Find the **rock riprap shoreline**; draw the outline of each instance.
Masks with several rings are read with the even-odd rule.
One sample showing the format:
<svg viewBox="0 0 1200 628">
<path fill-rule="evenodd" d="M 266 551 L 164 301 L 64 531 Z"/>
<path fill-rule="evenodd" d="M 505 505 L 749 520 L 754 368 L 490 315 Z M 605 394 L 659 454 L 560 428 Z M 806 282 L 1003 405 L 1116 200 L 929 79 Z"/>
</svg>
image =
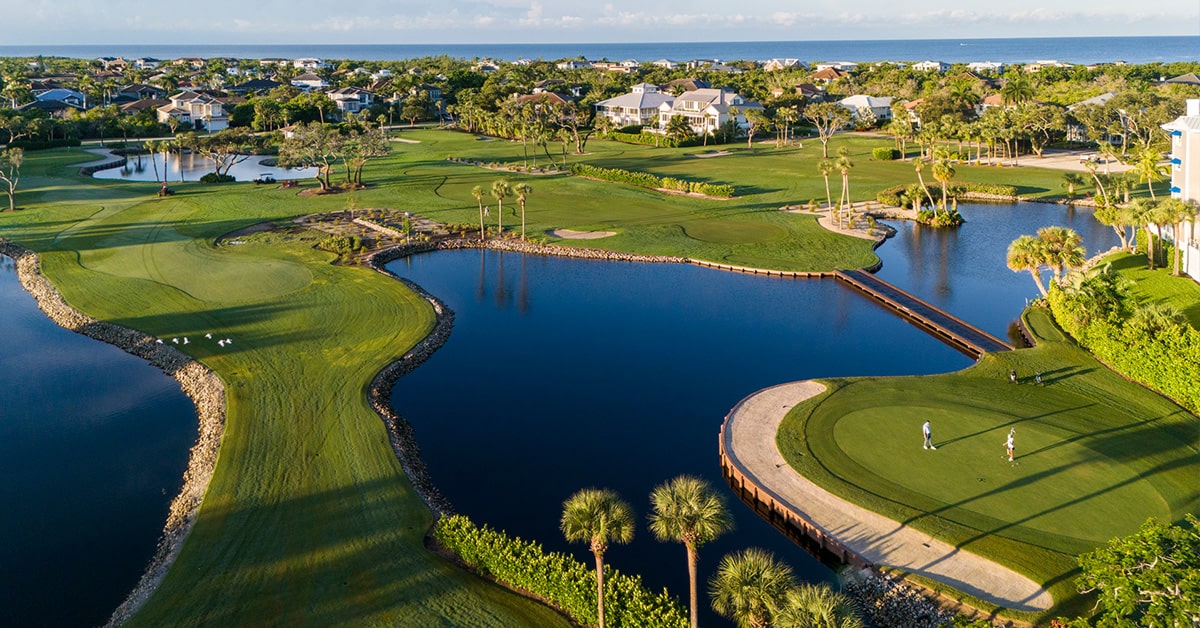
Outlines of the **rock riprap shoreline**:
<svg viewBox="0 0 1200 628">
<path fill-rule="evenodd" d="M 190 453 L 180 492 L 171 502 L 161 538 L 155 554 L 138 584 L 110 618 L 109 625 L 119 625 L 139 609 L 162 580 L 191 528 L 213 472 L 223 431 L 225 414 L 224 384 L 211 370 L 171 346 L 158 343 L 156 338 L 134 330 L 91 318 L 68 305 L 58 291 L 41 272 L 38 254 L 14 243 L 0 240 L 0 253 L 14 260 L 20 284 L 35 298 L 39 308 L 52 320 L 63 328 L 113 345 L 152 364 L 177 380 L 182 390 L 195 404 L 199 421 L 198 438 Z"/>
</svg>

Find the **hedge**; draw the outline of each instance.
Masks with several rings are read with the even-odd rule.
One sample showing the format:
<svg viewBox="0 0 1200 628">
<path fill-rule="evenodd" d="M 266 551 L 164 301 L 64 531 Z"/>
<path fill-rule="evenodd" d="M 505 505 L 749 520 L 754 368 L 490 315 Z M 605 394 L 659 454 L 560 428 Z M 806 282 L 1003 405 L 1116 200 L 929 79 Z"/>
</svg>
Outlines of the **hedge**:
<svg viewBox="0 0 1200 628">
<path fill-rule="evenodd" d="M 635 185 L 643 187 L 659 189 L 659 188 L 725 198 L 733 197 L 735 191 L 733 185 L 721 184 L 713 184 L 666 177 L 662 178 L 649 173 L 610 168 L 602 168 L 585 164 L 576 163 L 571 167 L 571 174 L 601 180 Z"/>
<path fill-rule="evenodd" d="M 948 185 L 949 196 L 960 197 L 971 194 L 977 194 L 1017 199 L 1017 187 L 1010 185 L 965 182 Z M 918 196 L 925 200 L 925 193 L 917 182 L 909 185 L 893 186 L 880 191 L 875 199 L 882 204 L 897 207 L 910 205 L 911 201 L 904 200 L 914 198 Z M 935 182 L 927 182 L 928 193 L 933 196 L 935 201 L 939 200 L 941 196 L 941 186 Z"/>
<path fill-rule="evenodd" d="M 613 140 L 622 142 L 642 145 L 657 146 L 675 148 L 682 146 L 689 146 L 694 145 L 695 141 L 687 140 L 681 142 L 674 138 L 670 138 L 663 135 L 642 132 L 640 133 L 628 133 L 615 131 L 608 134 L 607 138 Z"/>
<path fill-rule="evenodd" d="M 1057 323 L 1095 356 L 1123 375 L 1171 398 L 1194 414 L 1200 414 L 1200 337 L 1200 331 L 1185 322 L 1178 321 L 1160 329 L 1150 330 L 1138 327 L 1135 322 L 1138 317 L 1094 316 L 1086 305 L 1056 286 L 1051 287 L 1048 297 L 1051 311 Z M 1128 294 L 1122 294 L 1123 308 L 1133 312 L 1138 307 Z"/>
<path fill-rule="evenodd" d="M 491 576 L 504 585 L 526 592 L 546 601 L 582 625 L 594 625 L 598 622 L 595 573 L 585 564 L 564 553 L 547 552 L 537 543 L 509 537 L 504 532 L 478 526 L 463 515 L 442 518 L 435 527 L 434 536 L 443 546 L 457 554 L 461 560 L 481 574 Z M 683 628 L 690 623 L 684 607 L 665 590 L 659 594 L 652 593 L 643 585 L 640 576 L 627 576 L 605 566 L 605 625 L 614 627 Z"/>
<path fill-rule="evenodd" d="M 82 144 L 79 138 L 68 138 L 45 141 L 27 140 L 18 140 L 10 143 L 5 147 L 12 148 L 20 148 L 26 151 L 33 151 L 64 147 L 78 147 Z"/>
<path fill-rule="evenodd" d="M 874 160 L 885 161 L 899 159 L 901 154 L 899 150 L 891 147 L 877 147 L 872 150 L 872 156 Z"/>
</svg>

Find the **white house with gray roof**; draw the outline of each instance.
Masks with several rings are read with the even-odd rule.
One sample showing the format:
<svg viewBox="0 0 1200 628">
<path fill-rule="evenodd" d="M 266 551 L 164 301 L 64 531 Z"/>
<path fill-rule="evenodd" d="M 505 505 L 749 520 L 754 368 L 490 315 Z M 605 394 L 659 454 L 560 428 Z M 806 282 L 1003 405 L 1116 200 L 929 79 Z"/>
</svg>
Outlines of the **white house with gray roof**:
<svg viewBox="0 0 1200 628">
<path fill-rule="evenodd" d="M 671 103 L 664 103 L 659 106 L 659 130 L 665 132 L 669 120 L 676 115 L 683 116 L 688 122 L 693 131 L 701 135 L 715 132 L 732 119 L 739 128 L 744 129 L 749 125 L 744 113 L 751 109 L 763 109 L 762 105 L 754 101 L 748 100 L 735 92 L 722 88 L 707 88 L 687 92 L 674 99 Z"/>
<path fill-rule="evenodd" d="M 675 100 L 674 96 L 660 92 L 658 86 L 645 83 L 632 86 L 631 93 L 598 102 L 594 105 L 597 115 L 609 119 L 615 127 L 632 126 L 630 125 L 653 126 L 657 120 L 661 107 L 665 104 L 669 107 Z"/>
<path fill-rule="evenodd" d="M 893 97 L 881 97 L 862 95 L 855 95 L 840 100 L 839 104 L 850 112 L 855 119 L 861 118 L 864 111 L 868 110 L 873 114 L 876 121 L 884 121 L 893 119 L 891 108 Z"/>
</svg>

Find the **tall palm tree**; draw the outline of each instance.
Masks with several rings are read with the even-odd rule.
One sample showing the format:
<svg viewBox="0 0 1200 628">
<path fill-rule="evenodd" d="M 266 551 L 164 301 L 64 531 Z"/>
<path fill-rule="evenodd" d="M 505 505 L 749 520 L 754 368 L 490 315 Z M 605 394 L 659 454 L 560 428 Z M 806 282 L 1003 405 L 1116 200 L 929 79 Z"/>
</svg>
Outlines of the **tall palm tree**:
<svg viewBox="0 0 1200 628">
<path fill-rule="evenodd" d="M 1155 268 L 1154 244 L 1153 235 L 1149 226 L 1154 222 L 1157 205 L 1157 201 L 1140 198 L 1130 203 L 1128 220 L 1134 227 L 1133 247 L 1136 247 L 1136 234 L 1139 227 L 1146 233 L 1148 265 L 1150 271 Z"/>
<path fill-rule="evenodd" d="M 598 625 L 603 628 L 605 624 L 604 607 L 604 555 L 610 543 L 629 543 L 633 538 L 635 526 L 632 509 L 612 490 L 588 488 L 578 491 L 564 502 L 561 523 L 561 530 L 568 541 L 587 542 L 596 562 Z"/>
<path fill-rule="evenodd" d="M 158 142 L 154 140 L 146 140 L 143 144 L 143 148 L 149 153 L 151 162 L 154 169 L 156 183 L 160 182 L 157 165 L 156 156 L 158 149 Z M 165 172 L 164 174 L 164 180 L 165 178 Z"/>
<path fill-rule="evenodd" d="M 1082 238 L 1078 233 L 1071 229 L 1059 226 L 1048 226 L 1038 230 L 1037 238 L 1042 241 L 1042 250 L 1045 257 L 1045 263 L 1051 268 L 1056 284 L 1060 279 L 1063 273 L 1067 270 L 1081 267 L 1085 260 L 1086 251 L 1082 245 Z"/>
<path fill-rule="evenodd" d="M 794 581 L 791 568 L 785 564 L 778 562 L 770 552 L 757 548 L 751 548 L 741 552 L 727 555 L 722 559 L 717 572 L 710 581 L 710 594 L 714 611 L 723 616 L 734 620 L 740 628 L 763 628 L 769 625 L 772 610 L 782 604 L 788 590 L 793 587 Z"/>
<path fill-rule="evenodd" d="M 1015 272 L 1028 271 L 1035 281 L 1042 296 L 1047 296 L 1047 291 L 1041 277 L 1041 271 L 1046 259 L 1043 242 L 1038 237 L 1027 235 L 1021 235 L 1008 246 L 1006 259 L 1008 267 Z"/>
<path fill-rule="evenodd" d="M 931 169 L 934 177 L 940 184 L 942 193 L 941 202 L 941 206 L 944 212 L 949 212 L 948 204 L 949 198 L 948 183 L 956 176 L 956 171 L 950 159 L 948 151 L 943 150 L 939 150 Z"/>
<path fill-rule="evenodd" d="M 526 227 L 525 214 L 525 210 L 527 197 L 532 191 L 532 187 L 527 183 L 522 182 L 518 184 L 513 188 L 517 196 L 517 200 L 521 208 L 521 218 L 522 222 L 521 231 L 521 236 L 522 240 L 526 240 L 525 225 Z"/>
<path fill-rule="evenodd" d="M 842 178 L 842 192 L 839 201 L 839 227 L 841 222 L 843 204 L 849 206 L 850 202 L 849 179 L 849 171 L 854 166 L 853 162 L 849 159 L 849 152 L 847 148 L 843 146 L 838 149 L 837 154 L 836 166 L 840 171 Z"/>
<path fill-rule="evenodd" d="M 698 605 L 697 580 L 698 550 L 705 544 L 733 528 L 733 520 L 723 499 L 706 481 L 693 476 L 682 475 L 654 488 L 650 496 L 652 511 L 649 517 L 651 530 L 660 541 L 676 541 L 684 544 L 687 556 L 690 590 L 690 615 L 692 628 L 696 628 L 698 624 Z"/>
<path fill-rule="evenodd" d="M 498 234 L 503 235 L 502 219 L 503 213 L 503 199 L 512 195 L 512 187 L 507 181 L 502 179 L 493 182 L 491 189 L 491 193 L 498 203 L 498 209 L 497 213 L 498 221 Z"/>
<path fill-rule="evenodd" d="M 1178 199 L 1168 198 L 1157 203 L 1144 217 L 1146 221 L 1156 227 L 1154 237 L 1150 239 L 1150 249 L 1149 254 L 1153 257 L 1151 269 L 1160 259 L 1163 266 L 1168 262 L 1162 259 L 1162 238 L 1166 225 L 1175 223 L 1175 214 L 1178 209 Z"/>
<path fill-rule="evenodd" d="M 1163 180 L 1165 176 L 1164 168 L 1161 164 L 1161 153 L 1153 149 L 1147 148 L 1137 152 L 1133 166 L 1133 171 L 1138 178 L 1138 182 L 1146 184 L 1152 199 L 1156 199 L 1153 187 L 1153 183 Z"/>
<path fill-rule="evenodd" d="M 818 169 L 824 179 L 827 195 L 827 208 L 832 218 L 832 205 L 829 181 L 829 177 L 833 170 L 834 166 L 833 162 L 827 159 L 822 159 L 818 164 Z"/>
<path fill-rule="evenodd" d="M 481 229 L 480 230 L 480 238 L 481 242 L 486 241 L 486 227 L 484 221 L 483 203 L 482 201 L 484 194 L 483 188 L 477 184 L 471 191 L 472 195 L 477 199 L 479 216 Z"/>
<path fill-rule="evenodd" d="M 782 604 L 772 611 L 772 625 L 776 628 L 862 628 L 863 623 L 850 600 L 842 593 L 832 590 L 827 584 L 815 585 L 805 583 L 788 591 Z"/>
<path fill-rule="evenodd" d="M 929 201 L 931 210 L 935 208 L 935 204 L 932 198 L 932 196 L 923 178 L 923 170 L 925 166 L 924 158 L 921 155 L 913 159 L 914 169 L 921 187 Z"/>
<path fill-rule="evenodd" d="M 1003 100 L 1006 105 L 1016 105 L 1027 102 L 1033 99 L 1034 89 L 1030 80 L 1027 76 L 1019 75 L 1008 79 L 1000 91 Z"/>
</svg>

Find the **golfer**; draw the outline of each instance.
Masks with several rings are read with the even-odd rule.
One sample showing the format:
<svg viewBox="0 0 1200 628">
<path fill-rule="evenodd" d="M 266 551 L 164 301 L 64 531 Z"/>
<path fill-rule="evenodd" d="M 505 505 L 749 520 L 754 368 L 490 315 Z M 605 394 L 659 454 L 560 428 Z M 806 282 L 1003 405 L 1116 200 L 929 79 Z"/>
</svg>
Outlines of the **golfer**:
<svg viewBox="0 0 1200 628">
<path fill-rule="evenodd" d="M 924 438 L 924 443 L 923 448 L 928 450 L 929 449 L 936 450 L 936 448 L 933 444 L 931 437 L 931 422 L 927 419 L 923 425 L 922 429 Z"/>
<path fill-rule="evenodd" d="M 1008 457 L 1008 461 L 1014 461 L 1014 447 L 1015 427 L 1011 428 L 1006 440 L 1005 444 L 1007 451 Z"/>
</svg>

